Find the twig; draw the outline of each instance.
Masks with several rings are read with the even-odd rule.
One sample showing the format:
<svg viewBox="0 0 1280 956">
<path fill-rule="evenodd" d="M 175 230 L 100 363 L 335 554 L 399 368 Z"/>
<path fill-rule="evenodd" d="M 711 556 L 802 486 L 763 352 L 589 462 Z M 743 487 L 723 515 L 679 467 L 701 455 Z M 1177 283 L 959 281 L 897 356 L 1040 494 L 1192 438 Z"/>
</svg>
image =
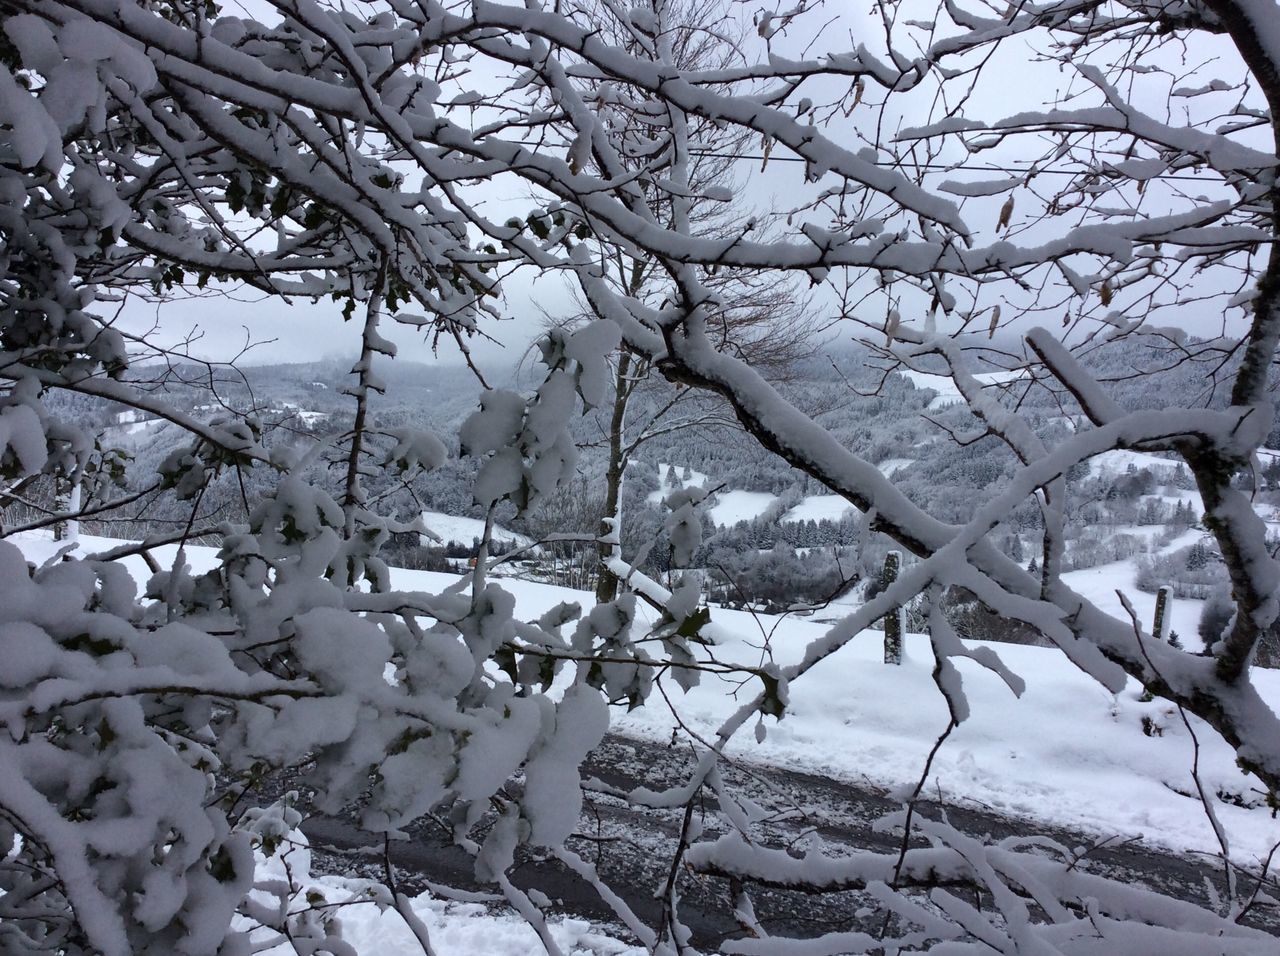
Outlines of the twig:
<svg viewBox="0 0 1280 956">
<path fill-rule="evenodd" d="M 1210 798 L 1205 789 L 1199 773 L 1200 745 L 1196 734 L 1181 704 L 1175 700 L 1174 704 L 1192 742 L 1193 752 L 1191 775 L 1201 803 L 1210 822 L 1219 846 L 1226 884 L 1228 913 L 1236 907 L 1236 879 L 1230 856 L 1230 851 L 1228 838 L 1214 809 Z M 1135 610 L 1127 597 L 1117 588 L 1116 593 L 1132 622 L 1139 648 L 1156 678 L 1163 682 L 1162 678 L 1147 652 L 1143 639 L 1142 628 Z"/>
</svg>

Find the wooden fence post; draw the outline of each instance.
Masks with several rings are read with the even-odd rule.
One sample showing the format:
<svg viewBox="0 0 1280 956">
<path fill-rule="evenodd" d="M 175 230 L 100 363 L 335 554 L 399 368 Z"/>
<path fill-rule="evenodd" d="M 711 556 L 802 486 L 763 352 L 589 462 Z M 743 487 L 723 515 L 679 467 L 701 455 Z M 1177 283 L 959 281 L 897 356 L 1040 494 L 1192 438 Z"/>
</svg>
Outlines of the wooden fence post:
<svg viewBox="0 0 1280 956">
<path fill-rule="evenodd" d="M 1168 641 L 1169 621 L 1168 609 L 1170 588 L 1165 586 L 1158 589 L 1156 600 L 1152 633 L 1156 640 Z"/>
<path fill-rule="evenodd" d="M 60 477 L 55 477 L 54 511 L 58 513 L 77 512 L 81 505 L 81 488 L 78 483 L 74 484 Z M 58 541 L 77 541 L 79 534 L 79 521 L 74 519 L 66 519 L 53 524 L 53 540 Z"/>
<path fill-rule="evenodd" d="M 903 634 L 905 629 L 905 609 L 901 606 L 897 606 L 884 617 L 884 663 L 900 665 L 902 661 Z M 897 579 L 901 564 L 901 552 L 892 549 L 886 556 L 882 577 L 883 588 L 887 588 Z"/>
</svg>

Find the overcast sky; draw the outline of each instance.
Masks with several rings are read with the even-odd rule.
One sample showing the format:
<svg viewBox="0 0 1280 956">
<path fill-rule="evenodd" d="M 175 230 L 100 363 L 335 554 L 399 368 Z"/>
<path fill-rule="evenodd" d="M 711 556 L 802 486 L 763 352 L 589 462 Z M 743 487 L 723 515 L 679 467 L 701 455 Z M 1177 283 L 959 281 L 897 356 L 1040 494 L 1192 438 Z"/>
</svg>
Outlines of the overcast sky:
<svg viewBox="0 0 1280 956">
<path fill-rule="evenodd" d="M 341 302 L 296 299 L 291 303 L 265 299 L 253 290 L 232 290 L 225 295 L 173 300 L 161 305 L 131 301 L 122 312 L 120 326 L 136 334 L 159 327 L 147 337 L 171 349 L 192 338 L 188 350 L 193 357 L 226 362 L 239 355 L 247 343 L 255 343 L 239 360 L 250 365 L 304 362 L 333 357 L 353 358 L 359 349 L 360 329 L 356 321 L 343 322 Z M 480 326 L 495 342 L 477 336 L 471 339 L 472 355 L 483 365 L 506 365 L 518 359 L 544 323 L 533 300 L 550 308 L 567 309 L 569 299 L 559 279 L 533 280 L 534 276 L 521 274 L 504 283 L 506 295 L 501 311 L 510 318 L 502 322 L 486 321 Z M 433 351 L 429 337 L 420 330 L 390 320 L 382 322 L 381 333 L 396 343 L 399 357 L 422 362 L 460 363 L 462 357 L 452 339 L 441 339 L 438 356 Z"/>
<path fill-rule="evenodd" d="M 359 327 L 342 322 L 340 302 L 264 301 L 253 292 L 233 292 L 230 297 L 218 296 L 172 301 L 157 310 L 157 306 L 132 302 L 120 316 L 124 327 L 141 333 L 159 320 L 159 340 L 173 346 L 195 333 L 190 352 L 201 358 L 226 360 L 236 356 L 248 342 L 256 345 L 241 361 L 256 364 L 307 361 L 336 356 L 351 357 L 358 348 Z M 522 271 L 506 279 L 500 309 L 508 321 L 483 323 L 482 328 L 494 340 L 472 339 L 473 356 L 483 365 L 505 365 L 519 359 L 545 322 L 545 315 L 564 316 L 573 309 L 563 278 Z M 1072 81 L 1071 72 L 1032 64 L 1027 49 L 1008 46 L 998 51 L 986 68 L 988 88 L 997 94 L 978 98 L 966 108 L 968 115 L 991 119 L 1023 110 L 1044 108 Z M 786 162 L 782 150 L 762 175 L 756 161 L 739 163 L 738 196 L 755 211 L 782 209 L 819 187 L 800 187 L 800 168 Z M 883 46 L 879 19 L 868 18 L 868 0 L 846 3 L 833 21 L 825 8 L 812 22 L 827 21 L 822 40 L 808 51 L 810 56 L 863 44 Z M 450 340 L 442 340 L 438 359 L 422 331 L 385 321 L 382 333 L 396 342 L 401 357 L 417 361 L 457 363 L 460 354 Z M 504 184 L 480 199 L 488 216 L 498 221 L 531 208 L 534 199 L 524 187 Z M 906 98 L 896 114 L 881 118 L 886 132 L 927 121 L 928 98 L 914 102 Z M 857 148 L 857 128 L 869 128 L 877 118 L 865 105 L 846 124 L 824 127 L 824 133 Z M 1004 196 L 965 201 L 966 218 L 981 228 L 990 228 Z M 1222 331 L 1221 317 L 1192 313 L 1173 315 L 1172 320 L 1199 334 L 1212 335 Z M 774 38 L 774 51 L 797 56 L 813 37 L 799 34 Z M 889 307 L 887 302 L 868 301 L 868 320 Z M 829 89 L 804 87 L 803 92 L 821 103 Z M 834 297 L 827 291 L 814 299 L 817 309 L 827 308 Z M 1174 65 L 1187 82 L 1194 61 Z M 974 163 L 985 166 L 991 158 L 980 154 Z M 923 16 L 932 16 L 932 5 L 921 5 Z M 257 14 L 261 5 L 249 1 L 246 7 Z M 1196 53 L 1207 58 L 1219 51 L 1205 49 Z M 904 309 L 903 321 L 914 320 Z"/>
</svg>

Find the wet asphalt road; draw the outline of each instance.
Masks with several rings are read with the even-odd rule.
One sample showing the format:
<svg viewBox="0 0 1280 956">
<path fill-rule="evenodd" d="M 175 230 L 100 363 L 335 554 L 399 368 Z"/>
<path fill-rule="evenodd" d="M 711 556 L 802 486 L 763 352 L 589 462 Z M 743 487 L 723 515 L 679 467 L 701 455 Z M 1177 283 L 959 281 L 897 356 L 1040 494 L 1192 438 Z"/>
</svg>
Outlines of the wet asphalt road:
<svg viewBox="0 0 1280 956">
<path fill-rule="evenodd" d="M 896 853 L 900 837 L 871 829 L 873 821 L 899 806 L 878 792 L 814 774 L 777 767 L 726 765 L 721 772 L 736 794 L 747 796 L 762 808 L 767 819 L 758 826 L 766 843 L 800 849 L 815 843 Z M 589 792 L 579 831 L 569 846 L 596 865 L 601 875 L 649 926 L 657 925 L 663 912 L 656 894 L 667 880 L 683 819 L 683 811 L 638 809 L 617 796 Z M 1202 859 L 1173 855 L 1139 843 L 1111 840 L 1088 854 L 1090 871 L 1147 887 L 1206 906 L 1210 899 L 1206 884 L 1222 886 L 1222 868 Z M 815 895 L 755 888 L 751 894 L 757 919 L 773 934 L 812 936 L 839 930 L 877 931 L 884 917 L 864 912 L 871 900 L 856 892 Z M 625 791 L 641 784 L 652 789 L 683 784 L 694 764 L 688 748 L 611 735 L 583 769 L 584 776 Z M 453 844 L 442 825 L 424 821 L 410 829 L 411 839 L 390 844 L 390 854 L 402 887 L 412 892 L 432 883 L 479 891 L 492 889 L 476 882 L 471 857 Z M 382 877 L 383 842 L 345 818 L 314 816 L 302 825 L 317 858 L 316 870 Z M 728 881 L 680 873 L 681 919 L 693 932 L 693 945 L 713 952 L 724 940 L 745 935 L 735 918 Z M 617 935 L 627 937 L 593 889 L 556 860 L 525 855 L 512 875 L 517 886 L 536 887 L 553 901 L 552 910 L 609 924 Z M 948 819 L 965 833 L 996 838 L 1035 831 L 1071 847 L 1090 847 L 1100 840 L 973 810 L 947 806 Z M 694 807 L 694 816 L 708 838 L 723 832 L 713 805 Z M 1280 935 L 1280 912 L 1259 909 L 1253 922 Z M 923 801 L 922 813 L 935 816 L 939 808 Z M 1201 812 L 1189 799 L 1187 813 Z"/>
</svg>

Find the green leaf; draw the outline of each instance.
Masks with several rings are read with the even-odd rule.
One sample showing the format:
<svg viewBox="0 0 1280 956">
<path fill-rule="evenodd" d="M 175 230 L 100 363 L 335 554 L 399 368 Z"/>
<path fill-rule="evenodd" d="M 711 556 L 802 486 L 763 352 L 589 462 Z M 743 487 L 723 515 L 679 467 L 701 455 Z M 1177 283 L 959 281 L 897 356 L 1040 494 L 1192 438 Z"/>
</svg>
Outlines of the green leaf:
<svg viewBox="0 0 1280 956">
<path fill-rule="evenodd" d="M 272 215 L 276 217 L 283 217 L 288 211 L 291 205 L 291 190 L 286 186 L 280 186 L 272 200 L 269 208 Z"/>
<path fill-rule="evenodd" d="M 245 194 L 244 188 L 238 176 L 234 176 L 228 184 L 225 195 L 226 202 L 232 211 L 237 213 L 243 210 L 244 206 Z"/>
<path fill-rule="evenodd" d="M 513 684 L 519 682 L 514 649 L 510 644 L 504 644 L 498 648 L 494 654 L 493 659 L 497 665 L 511 680 Z"/>
<path fill-rule="evenodd" d="M 760 677 L 764 686 L 764 696 L 760 705 L 760 711 L 766 715 L 781 719 L 786 709 L 782 699 L 781 682 L 777 676 L 767 673 L 761 673 Z"/>
<path fill-rule="evenodd" d="M 541 690 L 545 692 L 550 689 L 555 676 L 557 660 L 551 656 L 547 656 L 542 658 L 539 664 L 539 678 Z"/>
<path fill-rule="evenodd" d="M 116 643 L 104 638 L 94 638 L 86 633 L 82 633 L 63 642 L 65 647 L 69 650 L 84 652 L 96 657 L 106 656 L 120 649 Z"/>
<path fill-rule="evenodd" d="M 710 612 L 708 607 L 704 606 L 696 609 L 682 621 L 676 632 L 680 636 L 705 645 L 706 641 L 701 635 L 701 631 L 711 620 Z"/>
<path fill-rule="evenodd" d="M 309 230 L 313 230 L 318 228 L 326 221 L 326 210 L 319 203 L 311 203 L 306 207 L 302 223 L 304 227 Z"/>
<path fill-rule="evenodd" d="M 225 847 L 220 847 L 216 853 L 210 857 L 208 868 L 209 873 L 220 883 L 232 883 L 236 878 L 236 872 L 233 858 Z"/>
</svg>

